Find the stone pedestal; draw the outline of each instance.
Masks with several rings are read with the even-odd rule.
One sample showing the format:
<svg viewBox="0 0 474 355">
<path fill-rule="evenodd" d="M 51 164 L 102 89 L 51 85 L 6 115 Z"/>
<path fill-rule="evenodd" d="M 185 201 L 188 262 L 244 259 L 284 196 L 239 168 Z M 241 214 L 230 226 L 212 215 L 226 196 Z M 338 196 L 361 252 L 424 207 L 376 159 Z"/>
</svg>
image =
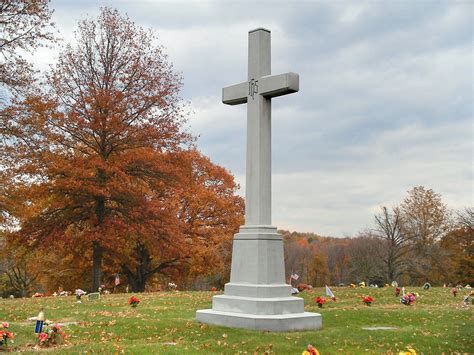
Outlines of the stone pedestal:
<svg viewBox="0 0 474 355">
<path fill-rule="evenodd" d="M 273 331 L 315 330 L 321 328 L 322 324 L 321 314 L 304 312 L 304 303 L 303 299 L 291 296 L 291 286 L 285 283 L 283 244 L 282 236 L 278 234 L 275 227 L 267 226 L 242 226 L 239 233 L 234 236 L 232 260 L 231 278 L 229 283 L 225 285 L 224 295 L 213 296 L 212 309 L 206 310 L 198 310 L 196 315 L 199 322 L 231 327 Z"/>
</svg>

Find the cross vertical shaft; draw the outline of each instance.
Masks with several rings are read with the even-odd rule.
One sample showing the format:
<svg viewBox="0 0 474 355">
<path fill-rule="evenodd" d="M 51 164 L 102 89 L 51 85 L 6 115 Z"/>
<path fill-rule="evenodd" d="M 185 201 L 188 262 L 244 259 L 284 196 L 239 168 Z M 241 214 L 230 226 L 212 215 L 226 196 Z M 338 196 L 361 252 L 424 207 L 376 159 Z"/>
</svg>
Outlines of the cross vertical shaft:
<svg viewBox="0 0 474 355">
<path fill-rule="evenodd" d="M 258 94 L 259 78 L 271 74 L 271 40 L 269 31 L 260 29 L 249 32 L 248 63 L 248 71 L 249 91 L 247 117 L 247 141 L 246 164 L 246 200 L 245 225 L 249 226 L 264 225 L 271 225 L 271 99 Z"/>
<path fill-rule="evenodd" d="M 267 227 L 271 226 L 271 98 L 293 93 L 299 91 L 299 75 L 292 72 L 278 75 L 271 75 L 271 36 L 268 30 L 260 28 L 249 32 L 248 61 L 248 81 L 223 88 L 223 103 L 231 105 L 235 105 L 247 103 L 247 139 L 246 162 L 246 194 L 245 227 L 254 227 L 258 226 Z"/>
</svg>

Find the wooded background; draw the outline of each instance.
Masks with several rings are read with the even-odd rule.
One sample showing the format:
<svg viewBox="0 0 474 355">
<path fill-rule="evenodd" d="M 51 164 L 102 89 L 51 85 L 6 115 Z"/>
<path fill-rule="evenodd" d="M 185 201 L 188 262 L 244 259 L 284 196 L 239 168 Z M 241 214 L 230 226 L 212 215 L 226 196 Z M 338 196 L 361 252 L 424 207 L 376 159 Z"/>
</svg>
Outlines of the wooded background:
<svg viewBox="0 0 474 355">
<path fill-rule="evenodd" d="M 0 3 L 1 52 L 0 69 L 1 98 L 0 125 L 0 240 L 1 246 L 0 289 L 4 296 L 11 295 L 26 296 L 36 291 L 50 293 L 61 288 L 69 290 L 80 288 L 95 292 L 102 283 L 113 289 L 117 273 L 122 281 L 116 291 L 122 291 L 127 287 L 136 292 L 166 288 L 167 282 L 174 282 L 182 289 L 222 288 L 229 278 L 232 238 L 243 222 L 244 200 L 236 194 L 238 187 L 232 175 L 224 168 L 213 163 L 198 150 L 196 139 L 187 130 L 188 106 L 179 96 L 182 80 L 157 42 L 155 34 L 136 25 L 127 17 L 110 8 L 103 8 L 98 18 L 79 21 L 75 45 L 64 44 L 57 62 L 47 73 L 37 73 L 21 54 L 55 41 L 48 2 L 13 0 Z M 286 272 L 300 274 L 299 281 L 317 286 L 328 284 L 336 285 L 362 281 L 381 284 L 395 280 L 403 284 L 473 283 L 473 210 L 470 206 L 460 211 L 452 211 L 444 204 L 440 195 L 427 187 L 416 186 L 398 206 L 382 206 L 371 227 L 352 237 L 338 238 L 284 231 Z"/>
</svg>

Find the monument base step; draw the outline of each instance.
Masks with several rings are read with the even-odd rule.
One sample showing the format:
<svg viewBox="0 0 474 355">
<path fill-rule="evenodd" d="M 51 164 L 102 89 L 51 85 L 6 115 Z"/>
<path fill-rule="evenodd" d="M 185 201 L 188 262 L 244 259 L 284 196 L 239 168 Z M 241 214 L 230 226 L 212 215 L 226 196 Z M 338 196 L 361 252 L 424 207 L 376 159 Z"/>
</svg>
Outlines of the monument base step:
<svg viewBox="0 0 474 355">
<path fill-rule="evenodd" d="M 300 331 L 309 330 L 319 330 L 322 326 L 322 318 L 320 314 L 307 312 L 301 313 L 270 315 L 261 315 L 227 312 L 217 311 L 210 309 L 198 310 L 196 313 L 197 322 L 229 327 L 280 332 Z"/>
<path fill-rule="evenodd" d="M 214 296 L 212 302 L 212 309 L 216 311 L 247 314 L 264 315 L 289 314 L 298 314 L 304 312 L 304 300 L 298 297 L 260 298 L 255 298 L 224 295 Z"/>
</svg>

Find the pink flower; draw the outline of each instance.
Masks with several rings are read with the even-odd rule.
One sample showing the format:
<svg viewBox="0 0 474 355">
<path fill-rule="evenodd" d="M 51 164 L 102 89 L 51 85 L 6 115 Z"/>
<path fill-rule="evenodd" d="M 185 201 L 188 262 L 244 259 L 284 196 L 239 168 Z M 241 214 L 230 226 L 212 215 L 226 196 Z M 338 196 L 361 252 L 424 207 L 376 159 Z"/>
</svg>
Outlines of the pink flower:
<svg viewBox="0 0 474 355">
<path fill-rule="evenodd" d="M 48 337 L 48 334 L 42 332 L 42 334 L 41 332 L 38 336 L 40 342 L 42 343 L 46 341 L 47 341 Z"/>
<path fill-rule="evenodd" d="M 3 322 L 2 324 L 3 328 L 9 328 L 9 323 L 7 322 Z"/>
<path fill-rule="evenodd" d="M 58 324 L 54 324 L 52 327 L 52 330 L 55 332 L 57 332 L 61 330 L 61 328 Z"/>
</svg>

